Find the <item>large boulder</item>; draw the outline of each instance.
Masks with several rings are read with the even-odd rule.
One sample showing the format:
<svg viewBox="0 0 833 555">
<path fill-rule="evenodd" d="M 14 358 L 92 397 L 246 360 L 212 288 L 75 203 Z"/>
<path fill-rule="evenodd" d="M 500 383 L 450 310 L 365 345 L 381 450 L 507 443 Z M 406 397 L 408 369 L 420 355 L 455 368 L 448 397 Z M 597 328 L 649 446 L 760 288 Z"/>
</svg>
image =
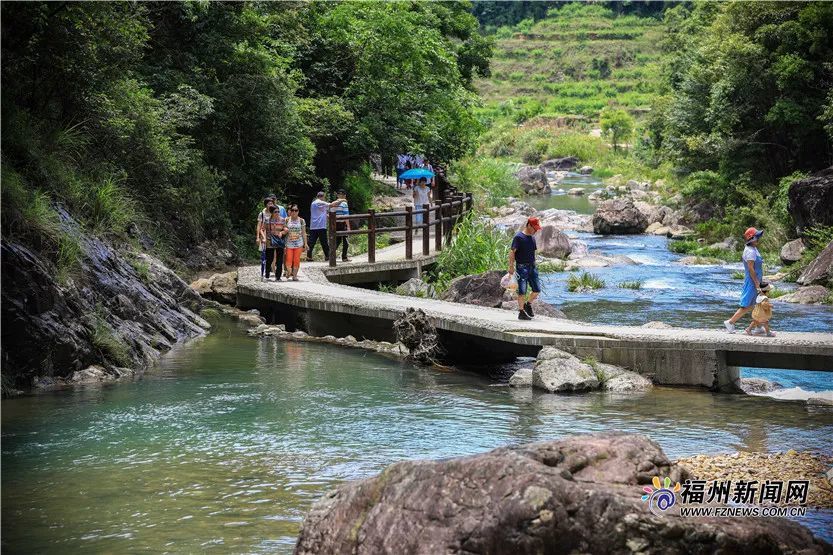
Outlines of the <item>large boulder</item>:
<svg viewBox="0 0 833 555">
<path fill-rule="evenodd" d="M 553 347 L 544 346 L 539 353 L 533 371 L 533 386 L 551 392 L 585 391 L 595 389 L 599 386 L 599 380 L 593 368 L 588 364 L 581 362 L 577 357 Z"/>
<path fill-rule="evenodd" d="M 833 166 L 806 178 L 795 181 L 790 186 L 788 192 L 788 210 L 796 225 L 796 231 L 799 235 L 803 234 L 805 229 L 812 227 L 833 225 Z"/>
<path fill-rule="evenodd" d="M 448 301 L 487 307 L 500 307 L 503 302 L 509 298 L 504 299 L 505 291 L 500 282 L 505 272 L 498 270 L 475 275 L 462 276 L 454 279 L 450 284 L 446 292 L 442 295 L 442 299 Z"/>
<path fill-rule="evenodd" d="M 680 518 L 681 499 L 657 517 L 640 497 L 655 477 L 669 477 L 673 484 L 693 477 L 686 468 L 670 461 L 657 443 L 640 434 L 602 433 L 497 449 L 478 455 L 434 461 L 405 461 L 393 464 L 375 477 L 345 483 L 316 502 L 304 520 L 295 549 L 295 555 L 357 554 L 510 553 L 517 555 L 576 553 L 830 553 L 830 545 L 812 536 L 811 531 L 794 521 L 772 518 Z"/>
<path fill-rule="evenodd" d="M 515 175 L 525 193 L 530 194 L 548 194 L 550 190 L 545 171 L 536 167 L 526 166 L 522 166 L 516 171 Z"/>
<path fill-rule="evenodd" d="M 829 283 L 833 278 L 833 240 L 821 252 L 804 270 L 797 280 L 797 283 L 801 285 L 822 284 Z"/>
<path fill-rule="evenodd" d="M 537 248 L 537 254 L 551 258 L 566 258 L 571 252 L 571 247 L 569 238 L 561 231 L 553 225 L 543 225 L 541 229 L 534 235 Z"/>
<path fill-rule="evenodd" d="M 579 161 L 577 157 L 572 156 L 547 160 L 541 163 L 539 167 L 544 171 L 571 170 L 575 169 Z"/>
<path fill-rule="evenodd" d="M 51 258 L 5 237 L 2 241 L 2 319 L 3 337 L 2 364 L 4 376 L 15 387 L 29 387 L 40 376 L 63 378 L 96 365 L 114 376 L 117 368 L 145 368 L 175 343 L 203 335 L 210 324 L 193 312 L 204 302 L 174 273 L 152 257 L 144 255 L 127 257 L 107 242 L 87 234 L 63 208 L 55 206 L 53 216 L 60 228 L 63 237 L 77 245 L 79 253 L 76 270 L 60 279 Z"/>
<path fill-rule="evenodd" d="M 225 304 L 235 305 L 237 298 L 237 270 L 220 274 L 215 274 L 207 278 L 201 278 L 195 281 L 191 284 L 191 288 L 202 296 Z"/>
<path fill-rule="evenodd" d="M 629 371 L 624 371 L 603 381 L 602 388 L 607 391 L 622 393 L 638 392 L 650 390 L 653 385 L 651 381 L 645 377 L 635 372 Z"/>
<path fill-rule="evenodd" d="M 642 233 L 647 227 L 649 222 L 643 213 L 634 206 L 633 202 L 627 199 L 611 199 L 599 204 L 592 220 L 594 233 L 606 235 L 611 234 L 633 234 Z"/>
<path fill-rule="evenodd" d="M 433 298 L 435 294 L 434 286 L 425 282 L 419 278 L 412 278 L 407 281 L 399 285 L 395 290 L 396 294 L 406 296 L 429 298 Z"/>
<path fill-rule="evenodd" d="M 812 286 L 801 287 L 794 292 L 777 298 L 776 301 L 803 304 L 820 304 L 826 302 L 831 292 L 823 286 L 819 285 L 810 285 Z"/>
<path fill-rule="evenodd" d="M 780 250 L 780 259 L 785 264 L 791 264 L 799 261 L 806 248 L 801 238 L 785 243 Z"/>
</svg>

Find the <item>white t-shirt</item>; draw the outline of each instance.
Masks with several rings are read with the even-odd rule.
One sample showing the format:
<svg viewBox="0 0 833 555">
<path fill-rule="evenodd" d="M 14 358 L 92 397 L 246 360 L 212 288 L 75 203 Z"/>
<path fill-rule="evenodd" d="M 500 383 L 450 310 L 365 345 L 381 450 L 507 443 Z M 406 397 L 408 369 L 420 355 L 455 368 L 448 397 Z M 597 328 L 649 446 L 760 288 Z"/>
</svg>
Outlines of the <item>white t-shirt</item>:
<svg viewBox="0 0 833 555">
<path fill-rule="evenodd" d="M 421 208 L 423 204 L 430 204 L 429 197 L 430 188 L 427 186 L 418 185 L 414 187 L 415 207 L 417 208 Z"/>
<path fill-rule="evenodd" d="M 310 228 L 311 230 L 326 229 L 327 225 L 327 216 L 329 205 L 327 202 L 316 198 L 311 205 L 311 213 Z"/>
<path fill-rule="evenodd" d="M 742 259 L 744 262 L 749 261 L 754 261 L 760 256 L 757 248 L 752 246 L 745 246 L 742 256 Z"/>
</svg>

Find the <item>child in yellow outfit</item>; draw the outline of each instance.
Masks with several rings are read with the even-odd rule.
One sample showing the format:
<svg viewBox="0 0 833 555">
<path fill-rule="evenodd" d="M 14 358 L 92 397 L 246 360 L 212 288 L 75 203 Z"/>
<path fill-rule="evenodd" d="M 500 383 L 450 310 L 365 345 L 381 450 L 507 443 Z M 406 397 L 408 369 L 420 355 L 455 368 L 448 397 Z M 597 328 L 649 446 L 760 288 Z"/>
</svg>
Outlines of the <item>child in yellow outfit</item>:
<svg viewBox="0 0 833 555">
<path fill-rule="evenodd" d="M 766 336 L 771 337 L 775 335 L 770 329 L 769 322 L 772 316 L 772 306 L 767 294 L 771 291 L 772 287 L 769 283 L 760 282 L 759 294 L 756 298 L 756 303 L 752 312 L 752 320 L 749 326 L 746 330 L 747 334 L 752 335 L 754 330 L 763 326 Z"/>
</svg>

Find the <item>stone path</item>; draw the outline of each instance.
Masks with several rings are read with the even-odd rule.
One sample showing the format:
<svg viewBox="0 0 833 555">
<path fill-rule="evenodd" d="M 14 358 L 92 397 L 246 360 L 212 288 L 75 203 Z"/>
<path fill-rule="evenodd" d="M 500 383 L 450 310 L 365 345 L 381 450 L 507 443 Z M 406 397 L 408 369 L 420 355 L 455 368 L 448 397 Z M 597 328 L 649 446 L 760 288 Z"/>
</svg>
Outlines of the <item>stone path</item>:
<svg viewBox="0 0 833 555">
<path fill-rule="evenodd" d="M 299 307 L 347 314 L 394 319 L 408 307 L 421 308 L 433 320 L 438 328 L 489 338 L 526 344 L 550 344 L 549 337 L 575 337 L 644 343 L 646 349 L 654 346 L 677 347 L 681 350 L 709 350 L 806 355 L 825 358 L 826 370 L 833 371 L 833 333 L 782 332 L 773 338 L 747 336 L 741 333 L 729 334 L 722 330 L 688 329 L 681 328 L 665 329 L 590 324 L 540 316 L 531 321 L 519 321 L 514 311 L 481 307 L 437 300 L 402 296 L 332 283 L 326 277 L 331 271 L 324 262 L 302 263 L 300 282 L 261 282 L 258 266 L 244 267 L 239 270 L 238 292 Z M 348 266 L 351 274 L 377 268 L 384 264 L 425 264 L 434 261 L 434 252 L 427 258 L 415 253 L 413 261 L 404 261 L 404 242 L 378 251 L 375 265 L 367 264 L 366 255 L 356 256 L 351 263 L 340 263 L 336 271 L 346 271 Z"/>
</svg>

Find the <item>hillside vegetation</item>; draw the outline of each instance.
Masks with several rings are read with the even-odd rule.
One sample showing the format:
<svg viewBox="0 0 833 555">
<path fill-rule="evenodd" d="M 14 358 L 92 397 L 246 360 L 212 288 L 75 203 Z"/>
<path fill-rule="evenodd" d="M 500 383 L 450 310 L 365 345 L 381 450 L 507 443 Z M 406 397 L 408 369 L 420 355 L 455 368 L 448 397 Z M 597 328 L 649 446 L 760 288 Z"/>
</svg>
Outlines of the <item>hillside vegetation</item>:
<svg viewBox="0 0 833 555">
<path fill-rule="evenodd" d="M 501 193 L 513 189 L 497 168 L 522 163 L 535 165 L 549 158 L 576 156 L 602 179 L 620 173 L 624 179 L 662 181 L 661 191 L 669 197 L 681 194 L 684 202 L 712 204 L 714 217 L 697 228 L 705 240 L 717 242 L 752 225 L 768 229 L 763 246 L 773 255 L 784 241 L 795 236 L 794 225 L 787 211 L 786 191 L 794 179 L 831 165 L 833 158 L 833 34 L 833 3 L 702 2 L 681 4 L 666 3 L 646 15 L 616 13 L 605 5 L 576 3 L 550 8 L 545 18 L 485 29 L 496 38 L 491 75 L 475 82 L 484 102 L 479 114 L 485 128 L 476 157 L 457 163 L 458 175 Z M 484 6 L 481 11 L 498 21 L 515 13 Z M 471 167 L 490 167 L 479 175 Z"/>
<path fill-rule="evenodd" d="M 647 111 L 661 83 L 660 70 L 662 20 L 653 17 L 617 16 L 611 10 L 599 5 L 574 3 L 549 11 L 548 17 L 535 23 L 529 18 L 513 26 L 500 27 L 495 33 L 496 42 L 490 77 L 477 80 L 476 86 L 484 101 L 486 116 L 495 119 L 509 118 L 517 124 L 538 116 L 544 121 L 548 116 L 581 115 L 594 122 L 602 108 L 614 104 L 636 113 Z"/>
</svg>

